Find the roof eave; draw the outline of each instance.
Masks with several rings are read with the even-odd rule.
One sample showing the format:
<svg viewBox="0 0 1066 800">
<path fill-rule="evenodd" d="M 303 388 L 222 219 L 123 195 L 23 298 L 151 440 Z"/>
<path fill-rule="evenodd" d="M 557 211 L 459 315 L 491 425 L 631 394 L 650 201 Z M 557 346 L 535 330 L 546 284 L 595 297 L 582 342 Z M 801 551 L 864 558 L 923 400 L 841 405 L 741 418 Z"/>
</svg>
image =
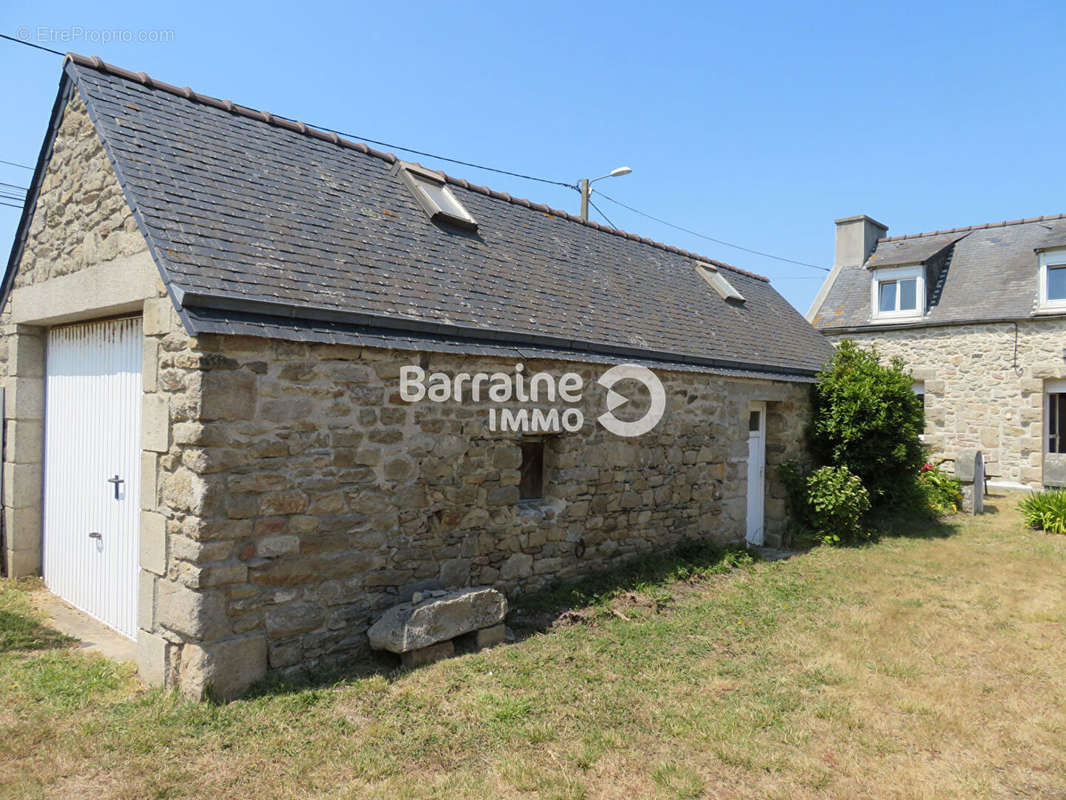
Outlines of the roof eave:
<svg viewBox="0 0 1066 800">
<path fill-rule="evenodd" d="M 1057 320 L 1066 319 L 1066 312 L 1060 313 L 1044 313 L 1021 316 L 1009 316 L 990 318 L 972 318 L 957 320 L 925 320 L 917 322 L 855 325 L 850 326 L 814 327 L 825 336 L 832 336 L 862 333 L 867 333 L 949 327 L 961 327 L 975 325 L 1006 324 L 1047 320 Z"/>
<path fill-rule="evenodd" d="M 811 377 L 818 372 L 816 368 L 734 361 L 630 346 L 505 330 L 478 328 L 460 325 L 323 308 L 261 300 L 254 300 L 188 292 L 183 292 L 179 314 L 192 335 L 198 334 L 195 320 L 184 311 L 197 308 L 253 314 L 270 317 L 358 326 L 393 332 L 397 335 L 408 333 L 448 336 L 458 339 L 491 341 L 510 345 L 539 347 L 702 366 L 716 368 Z"/>
</svg>

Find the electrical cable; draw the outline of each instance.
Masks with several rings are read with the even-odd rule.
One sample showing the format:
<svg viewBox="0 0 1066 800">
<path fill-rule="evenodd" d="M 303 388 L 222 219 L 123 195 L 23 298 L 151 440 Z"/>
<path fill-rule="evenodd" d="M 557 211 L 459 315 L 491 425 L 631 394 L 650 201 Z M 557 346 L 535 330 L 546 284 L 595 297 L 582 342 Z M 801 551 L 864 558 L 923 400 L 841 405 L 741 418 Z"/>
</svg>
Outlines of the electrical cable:
<svg viewBox="0 0 1066 800">
<path fill-rule="evenodd" d="M 829 268 L 810 263 L 779 256 L 749 248 L 707 235 L 654 216 L 614 199 L 601 191 L 597 193 L 605 199 L 634 213 L 675 229 L 721 245 L 764 257 L 788 263 L 820 270 L 826 272 L 830 272 Z"/>
<path fill-rule="evenodd" d="M 320 130 L 387 148 L 502 175 L 581 191 L 577 185 L 563 181 L 543 178 L 523 173 L 501 169 L 403 146 L 319 125 L 309 125 Z M 612 203 L 655 222 L 723 246 L 783 262 L 828 272 L 829 268 L 760 251 L 704 234 L 647 213 L 606 195 L 601 191 L 600 196 Z M 0 38 L 64 57 L 62 52 L 4 34 L 0 34 Z M 613 229 L 619 230 L 602 210 L 589 199 L 589 203 Z M 33 170 L 28 166 L 0 159 L 0 163 Z M 297 123 L 301 121 L 275 114 L 278 118 Z"/>
<path fill-rule="evenodd" d="M 607 216 L 590 198 L 588 202 L 591 207 L 596 210 L 613 229 L 617 230 L 617 227 Z"/>
<path fill-rule="evenodd" d="M 0 38 L 7 40 L 33 48 L 51 53 L 57 55 L 65 57 L 66 54 L 60 51 L 14 37 L 4 34 L 0 34 Z"/>
</svg>

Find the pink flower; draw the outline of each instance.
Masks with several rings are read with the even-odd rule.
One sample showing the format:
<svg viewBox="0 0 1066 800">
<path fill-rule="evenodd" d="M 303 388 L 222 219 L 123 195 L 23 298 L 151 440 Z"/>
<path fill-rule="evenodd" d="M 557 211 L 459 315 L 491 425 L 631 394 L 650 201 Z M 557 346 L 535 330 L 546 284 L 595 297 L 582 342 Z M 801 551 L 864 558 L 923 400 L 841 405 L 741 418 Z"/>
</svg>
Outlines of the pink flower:
<svg viewBox="0 0 1066 800">
<path fill-rule="evenodd" d="M 920 468 L 920 472 L 925 472 L 932 471 L 934 468 L 931 464 L 927 463 Z"/>
</svg>

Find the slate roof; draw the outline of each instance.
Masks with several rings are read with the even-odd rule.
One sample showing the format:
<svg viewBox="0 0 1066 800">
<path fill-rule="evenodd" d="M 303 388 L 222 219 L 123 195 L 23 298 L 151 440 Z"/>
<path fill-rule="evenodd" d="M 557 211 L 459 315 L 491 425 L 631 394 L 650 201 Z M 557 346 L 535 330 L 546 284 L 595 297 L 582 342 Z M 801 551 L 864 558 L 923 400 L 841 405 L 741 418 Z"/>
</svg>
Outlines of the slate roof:
<svg viewBox="0 0 1066 800">
<path fill-rule="evenodd" d="M 947 251 L 946 271 L 931 306 L 921 321 L 896 323 L 903 327 L 922 327 L 970 322 L 1025 319 L 1033 316 L 1039 301 L 1038 249 L 1066 245 L 1066 215 L 1058 215 L 881 239 L 864 265 L 842 266 L 812 321 L 821 330 L 864 328 L 880 329 L 884 324 L 871 324 L 871 269 L 892 265 L 920 263 Z"/>
<path fill-rule="evenodd" d="M 476 235 L 431 222 L 401 180 L 389 172 L 397 157 L 293 121 L 207 97 L 80 56 L 68 56 L 60 91 L 75 85 L 97 129 L 166 284 L 191 334 L 244 332 L 264 336 L 313 341 L 381 342 L 383 346 L 530 349 L 559 356 L 594 353 L 772 374 L 810 375 L 831 352 L 826 342 L 761 276 L 510 196 L 447 176 L 452 191 L 479 223 Z M 747 300 L 743 304 L 727 303 L 695 272 L 695 260 L 715 264 Z M 18 257 L 18 239 L 5 278 L 5 295 Z"/>
<path fill-rule="evenodd" d="M 867 268 L 920 264 L 925 262 L 966 235 L 959 233 L 953 234 L 931 235 L 913 239 L 881 240 L 865 264 Z"/>
</svg>

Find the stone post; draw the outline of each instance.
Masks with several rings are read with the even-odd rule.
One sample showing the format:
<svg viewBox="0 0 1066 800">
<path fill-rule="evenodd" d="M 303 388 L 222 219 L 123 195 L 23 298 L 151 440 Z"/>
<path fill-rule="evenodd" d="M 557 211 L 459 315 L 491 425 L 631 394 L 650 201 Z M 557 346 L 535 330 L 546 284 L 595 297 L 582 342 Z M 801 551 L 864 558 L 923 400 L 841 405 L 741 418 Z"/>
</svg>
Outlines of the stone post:
<svg viewBox="0 0 1066 800">
<path fill-rule="evenodd" d="M 984 460 L 982 452 L 975 449 L 964 449 L 959 452 L 955 462 L 956 476 L 962 485 L 962 510 L 974 515 L 983 513 L 983 498 L 985 487 Z"/>
<path fill-rule="evenodd" d="M 40 574 L 42 556 L 43 436 L 44 400 L 44 349 L 43 330 L 34 327 L 19 326 L 9 336 L 9 356 L 4 421 L 7 426 L 7 451 L 4 457 L 4 482 L 5 546 L 3 555 L 7 575 L 13 577 Z"/>
</svg>

